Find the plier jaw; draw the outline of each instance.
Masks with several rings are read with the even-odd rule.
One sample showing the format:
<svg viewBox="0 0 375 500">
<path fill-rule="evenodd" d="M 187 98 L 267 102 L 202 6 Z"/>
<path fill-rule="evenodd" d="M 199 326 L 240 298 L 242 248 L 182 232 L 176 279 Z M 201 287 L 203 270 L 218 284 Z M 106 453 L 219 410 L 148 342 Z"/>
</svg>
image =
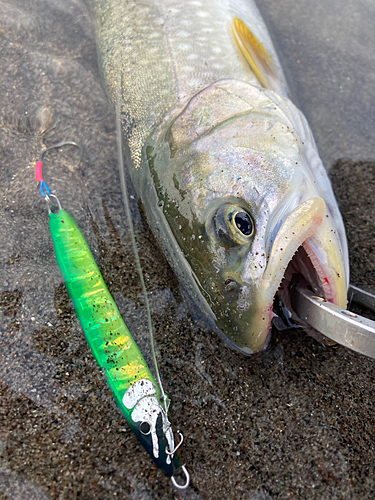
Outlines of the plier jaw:
<svg viewBox="0 0 375 500">
<path fill-rule="evenodd" d="M 333 304 L 328 302 L 323 298 L 318 296 L 305 285 L 298 284 L 291 288 L 291 300 L 293 309 L 300 319 L 306 324 L 335 342 L 367 356 L 375 359 L 375 321 L 359 315 L 349 310 L 345 310 Z M 354 302 L 370 310 L 375 312 L 375 295 L 370 292 L 351 285 L 348 291 L 348 297 L 349 303 Z"/>
</svg>

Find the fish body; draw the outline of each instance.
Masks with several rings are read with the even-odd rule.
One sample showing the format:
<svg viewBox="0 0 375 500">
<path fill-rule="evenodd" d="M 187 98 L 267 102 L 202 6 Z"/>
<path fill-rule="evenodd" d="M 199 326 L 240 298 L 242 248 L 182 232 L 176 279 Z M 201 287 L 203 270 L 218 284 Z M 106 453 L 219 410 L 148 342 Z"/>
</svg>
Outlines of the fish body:
<svg viewBox="0 0 375 500">
<path fill-rule="evenodd" d="M 347 246 L 344 227 L 327 174 L 320 159 L 312 133 L 304 116 L 288 98 L 288 87 L 275 51 L 261 16 L 253 1 L 156 1 L 91 0 L 96 20 L 99 60 L 110 98 L 121 116 L 125 158 L 135 187 L 145 207 L 149 223 L 177 275 L 202 312 L 213 322 L 233 346 L 248 354 L 264 348 L 268 342 L 275 295 L 291 310 L 288 287 L 298 277 L 302 277 L 329 301 L 345 308 L 349 271 Z"/>
</svg>

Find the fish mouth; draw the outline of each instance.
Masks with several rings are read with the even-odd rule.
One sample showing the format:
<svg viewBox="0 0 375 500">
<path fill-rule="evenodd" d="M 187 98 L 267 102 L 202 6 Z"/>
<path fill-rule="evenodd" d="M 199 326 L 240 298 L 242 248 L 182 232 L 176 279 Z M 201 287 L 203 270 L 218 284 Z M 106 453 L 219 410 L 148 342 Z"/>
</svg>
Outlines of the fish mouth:
<svg viewBox="0 0 375 500">
<path fill-rule="evenodd" d="M 265 348 L 270 338 L 271 323 L 275 314 L 298 323 L 298 318 L 293 309 L 290 296 L 290 287 L 302 279 L 309 285 L 316 294 L 341 307 L 346 307 L 346 278 L 343 260 L 341 254 L 341 248 L 331 226 L 324 201 L 317 197 L 304 201 L 287 216 L 272 243 L 266 268 L 261 280 L 256 289 L 256 298 L 251 311 L 253 317 L 249 321 L 248 335 L 241 349 L 245 352 L 255 352 Z"/>
<path fill-rule="evenodd" d="M 327 301 L 332 302 L 334 297 L 334 293 L 325 272 L 319 261 L 316 260 L 315 256 L 309 257 L 309 249 L 308 242 L 304 242 L 297 250 L 287 267 L 279 288 L 275 295 L 273 303 L 273 313 L 281 319 L 285 327 L 305 326 L 299 317 L 295 314 L 291 298 L 291 289 L 298 284 L 302 284 L 306 285 L 318 296 L 323 298 Z"/>
</svg>

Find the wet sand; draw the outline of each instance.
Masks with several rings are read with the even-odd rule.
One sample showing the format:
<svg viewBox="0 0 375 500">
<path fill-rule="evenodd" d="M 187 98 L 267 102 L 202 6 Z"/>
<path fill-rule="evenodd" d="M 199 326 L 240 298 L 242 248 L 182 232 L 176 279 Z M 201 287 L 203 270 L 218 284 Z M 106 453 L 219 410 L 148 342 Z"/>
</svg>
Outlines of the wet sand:
<svg viewBox="0 0 375 500">
<path fill-rule="evenodd" d="M 32 167 L 44 147 L 64 139 L 78 140 L 86 146 L 82 165 L 76 170 L 77 154 L 73 148 L 48 155 L 44 177 L 82 229 L 131 332 L 147 355 L 146 319 L 119 187 L 114 119 L 99 77 L 92 26 L 83 4 L 69 1 L 58 3 L 36 0 L 25 9 L 23 0 L 0 3 L 3 13 L 0 32 L 1 97 L 0 138 L 0 220 L 1 234 L 0 257 L 0 498 L 6 500 L 201 499 L 371 499 L 375 497 L 374 465 L 374 361 L 339 346 L 325 347 L 301 332 L 275 332 L 269 351 L 247 358 L 228 349 L 213 331 L 202 328 L 181 296 L 178 283 L 141 215 L 136 198 L 131 200 L 140 252 L 150 298 L 160 365 L 166 391 L 172 399 L 171 413 L 175 424 L 185 435 L 184 455 L 192 480 L 190 489 L 179 495 L 139 444 L 116 407 L 102 375 L 88 349 L 55 264 L 48 228 L 46 207 L 37 190 Z M 372 145 L 372 130 L 365 137 L 351 120 L 339 128 L 340 93 L 334 100 L 321 74 L 308 70 L 310 49 L 302 42 L 304 69 L 297 62 L 299 44 L 292 44 L 285 13 L 290 6 L 283 1 L 283 10 L 269 0 L 262 4 L 290 78 L 295 78 L 294 94 L 312 123 L 323 156 L 331 168 L 331 177 L 347 228 L 353 282 L 375 287 L 374 224 L 375 157 L 366 148 L 362 156 L 355 139 Z M 371 85 L 363 82 L 363 96 L 357 96 L 357 112 L 371 115 Z M 46 132 L 36 117 L 42 105 L 50 110 L 53 119 Z M 319 102 L 319 92 L 311 93 L 318 83 L 325 89 L 324 99 Z M 330 43 L 321 35 L 320 62 L 325 56 L 323 42 Z M 342 60 L 336 70 L 342 78 L 346 71 Z"/>
</svg>

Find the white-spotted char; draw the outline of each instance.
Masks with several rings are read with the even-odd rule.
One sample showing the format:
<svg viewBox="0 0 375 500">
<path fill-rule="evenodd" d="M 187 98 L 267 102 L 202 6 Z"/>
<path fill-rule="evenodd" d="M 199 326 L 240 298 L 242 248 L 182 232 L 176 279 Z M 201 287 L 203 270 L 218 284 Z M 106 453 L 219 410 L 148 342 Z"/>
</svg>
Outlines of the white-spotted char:
<svg viewBox="0 0 375 500">
<path fill-rule="evenodd" d="M 254 2 L 250 0 L 175 1 L 167 0 L 152 1 L 92 0 L 96 21 L 100 64 L 111 99 L 121 114 L 125 161 L 146 210 L 149 222 L 176 273 L 201 310 L 235 347 L 249 354 L 265 347 L 269 336 L 275 294 L 290 309 L 288 286 L 298 276 L 304 278 L 314 290 L 323 293 L 327 300 L 345 308 L 349 271 L 346 239 L 342 220 L 325 170 L 319 157 L 313 136 L 305 118 L 289 99 L 287 84 L 267 30 Z"/>
</svg>

